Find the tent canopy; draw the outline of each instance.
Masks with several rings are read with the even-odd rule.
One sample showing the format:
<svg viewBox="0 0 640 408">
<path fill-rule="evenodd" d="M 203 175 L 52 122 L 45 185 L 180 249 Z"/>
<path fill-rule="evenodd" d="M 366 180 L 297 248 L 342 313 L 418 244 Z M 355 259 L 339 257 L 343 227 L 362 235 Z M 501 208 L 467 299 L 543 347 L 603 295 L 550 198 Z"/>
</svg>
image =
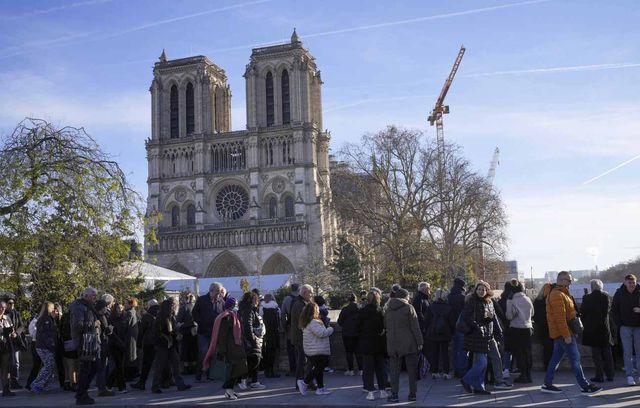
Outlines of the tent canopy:
<svg viewBox="0 0 640 408">
<path fill-rule="evenodd" d="M 257 288 L 263 293 L 271 293 L 283 286 L 291 282 L 292 276 L 288 274 L 278 274 L 276 275 L 248 276 L 209 278 L 202 278 L 198 279 L 198 294 L 202 295 L 207 293 L 210 285 L 214 282 L 219 282 L 226 288 L 228 293 L 232 296 L 237 297 L 241 296 L 243 292 L 240 286 L 240 282 L 243 277 L 248 280 L 250 289 Z M 185 287 L 185 282 L 174 281 L 170 281 L 164 286 L 168 290 L 173 290 L 178 291 Z"/>
<path fill-rule="evenodd" d="M 177 280 L 195 280 L 196 278 L 190 275 L 185 274 L 145 262 L 139 261 L 134 261 L 132 262 L 128 262 L 122 267 L 129 270 L 130 270 L 130 276 L 134 277 L 139 274 L 146 280 L 172 281 Z"/>
</svg>

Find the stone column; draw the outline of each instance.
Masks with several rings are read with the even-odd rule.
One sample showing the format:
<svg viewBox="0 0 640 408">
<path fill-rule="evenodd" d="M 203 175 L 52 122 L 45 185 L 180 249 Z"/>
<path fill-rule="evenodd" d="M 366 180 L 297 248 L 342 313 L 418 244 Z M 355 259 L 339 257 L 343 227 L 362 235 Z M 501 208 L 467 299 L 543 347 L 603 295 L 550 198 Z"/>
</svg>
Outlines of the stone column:
<svg viewBox="0 0 640 408">
<path fill-rule="evenodd" d="M 152 139 L 157 140 L 161 138 L 160 133 L 161 126 L 160 121 L 160 86 L 158 78 L 154 78 L 150 89 L 151 95 L 151 111 L 152 133 Z"/>
<path fill-rule="evenodd" d="M 186 137 L 186 87 L 180 85 L 178 88 L 179 101 L 178 105 L 179 111 L 179 137 L 182 138 Z"/>
<path fill-rule="evenodd" d="M 256 74 L 255 67 L 251 64 L 249 64 L 244 75 L 245 79 L 246 89 L 246 102 L 247 128 L 250 129 L 257 127 L 256 102 Z"/>
<path fill-rule="evenodd" d="M 203 112 L 203 85 L 202 74 L 198 73 L 195 80 L 194 97 L 195 101 L 195 134 L 201 134 L 204 130 L 203 121 L 204 117 Z"/>
</svg>

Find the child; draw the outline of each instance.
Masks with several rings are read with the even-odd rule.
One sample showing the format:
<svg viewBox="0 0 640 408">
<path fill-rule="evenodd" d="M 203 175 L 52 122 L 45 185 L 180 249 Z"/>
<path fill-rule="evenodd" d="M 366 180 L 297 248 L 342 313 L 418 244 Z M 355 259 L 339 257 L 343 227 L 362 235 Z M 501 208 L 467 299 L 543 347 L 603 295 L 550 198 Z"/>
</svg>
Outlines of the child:
<svg viewBox="0 0 640 408">
<path fill-rule="evenodd" d="M 305 395 L 309 384 L 315 379 L 317 386 L 316 395 L 329 395 L 331 392 L 325 388 L 323 380 L 324 368 L 328 365 L 330 353 L 330 336 L 333 332 L 333 328 L 329 327 L 325 327 L 320 317 L 318 305 L 312 302 L 304 307 L 300 316 L 299 326 L 303 332 L 303 346 L 304 352 L 307 357 L 312 368 L 304 380 L 297 380 L 298 387 L 301 394 Z"/>
</svg>

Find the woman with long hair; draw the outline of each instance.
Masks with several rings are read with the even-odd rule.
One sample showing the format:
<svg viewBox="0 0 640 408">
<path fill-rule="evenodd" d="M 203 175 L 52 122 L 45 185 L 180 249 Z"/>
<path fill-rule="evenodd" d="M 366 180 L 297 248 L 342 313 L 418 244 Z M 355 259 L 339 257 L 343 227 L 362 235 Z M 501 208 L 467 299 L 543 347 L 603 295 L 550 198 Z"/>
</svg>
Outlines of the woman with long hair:
<svg viewBox="0 0 640 408">
<path fill-rule="evenodd" d="M 506 308 L 506 316 L 509 321 L 508 335 L 506 339 L 506 346 L 513 353 L 517 366 L 520 371 L 520 376 L 513 381 L 516 383 L 532 383 L 531 375 L 532 361 L 532 345 L 531 338 L 533 331 L 533 325 L 532 321 L 533 311 L 533 303 L 524 292 L 524 287 L 522 283 L 514 279 L 510 283 L 512 286 L 512 296 L 507 299 Z"/>
<path fill-rule="evenodd" d="M 370 291 L 366 296 L 365 306 L 360 309 L 357 315 L 356 323 L 357 343 L 357 352 L 361 355 L 363 372 L 363 383 L 364 389 L 368 392 L 366 396 L 367 400 L 375 400 L 374 373 L 376 378 L 380 398 L 388 398 L 386 390 L 387 382 L 387 374 L 385 357 L 386 353 L 386 341 L 384 321 L 384 317 L 381 305 L 381 297 L 379 293 L 375 291 Z"/>
<path fill-rule="evenodd" d="M 128 349 L 126 341 L 129 328 L 123 305 L 119 303 L 115 303 L 112 310 L 111 319 L 111 323 L 113 327 L 113 332 L 109 342 L 109 353 L 112 360 L 115 364 L 115 368 L 111 372 L 107 379 L 107 387 L 117 386 L 119 392 L 123 393 L 127 392 L 125 380 L 125 368 L 126 356 Z"/>
<path fill-rule="evenodd" d="M 6 302 L 0 300 L 0 380 L 2 387 L 2 393 L 3 397 L 15 396 L 15 393 L 10 390 L 10 369 L 12 361 L 11 354 L 12 351 L 10 341 L 16 337 L 17 335 L 11 320 L 5 312 L 6 310 Z"/>
<path fill-rule="evenodd" d="M 237 303 L 236 298 L 230 297 L 226 299 L 224 306 L 224 311 L 217 316 L 214 322 L 212 332 L 209 348 L 203 360 L 202 370 L 205 374 L 209 371 L 210 361 L 214 357 L 228 365 L 226 379 L 222 386 L 225 391 L 225 398 L 232 400 L 238 400 L 238 395 L 234 392 L 234 387 L 247 372 L 247 360 L 245 350 L 243 344 L 242 329 L 240 320 L 234 309 Z"/>
<path fill-rule="evenodd" d="M 344 375 L 351 376 L 356 375 L 356 373 L 362 374 L 363 364 L 361 355 L 357 350 L 359 338 L 358 333 L 357 322 L 360 308 L 356 302 L 356 295 L 352 292 L 348 297 L 348 304 L 341 309 L 337 322 L 342 329 L 342 336 L 347 362 L 347 370 Z M 354 357 L 357 364 L 358 370 L 354 372 Z"/>
<path fill-rule="evenodd" d="M 431 344 L 431 350 L 429 350 L 428 357 L 430 361 L 430 371 L 433 379 L 441 378 L 447 380 L 451 378 L 449 374 L 449 344 L 453 336 L 455 324 L 453 308 L 447 301 L 449 293 L 444 289 L 439 288 L 435 291 L 433 301 L 427 311 L 425 318 L 426 338 Z"/>
<path fill-rule="evenodd" d="M 297 380 L 298 389 L 302 395 L 306 395 L 306 391 L 314 378 L 317 385 L 316 395 L 327 395 L 332 392 L 325 388 L 323 379 L 324 369 L 328 366 L 330 353 L 330 341 L 329 337 L 333 332 L 333 328 L 325 326 L 321 318 L 319 308 L 317 304 L 310 302 L 303 309 L 299 321 L 299 326 L 303 333 L 303 349 L 311 367 L 311 369 L 303 380 Z"/>
<path fill-rule="evenodd" d="M 162 302 L 156 319 L 154 323 L 154 331 L 156 338 L 155 346 L 154 371 L 154 375 L 152 383 L 152 393 L 162 393 L 160 387 L 162 383 L 164 373 L 169 369 L 179 392 L 190 389 L 191 385 L 185 384 L 180 372 L 180 365 L 178 351 L 178 330 L 177 323 L 175 318 L 178 306 L 177 301 L 173 298 L 168 298 Z"/>
<path fill-rule="evenodd" d="M 55 360 L 55 353 L 58 337 L 57 329 L 54 317 L 54 303 L 46 301 L 43 305 L 37 319 L 36 328 L 37 333 L 36 342 L 36 350 L 42 363 L 42 366 L 36 378 L 31 385 L 31 391 L 35 393 L 39 393 L 43 391 L 50 391 L 56 367 Z"/>
<path fill-rule="evenodd" d="M 259 295 L 252 291 L 244 294 L 239 304 L 238 314 L 242 325 L 242 331 L 247 359 L 248 372 L 246 377 L 242 379 L 238 386 L 242 389 L 263 389 L 266 387 L 258 381 L 258 371 L 262 355 L 262 347 L 265 328 L 261 317 L 258 312 L 258 308 L 260 301 Z"/>
<path fill-rule="evenodd" d="M 466 350 L 473 353 L 473 361 L 471 367 L 461 380 L 462 386 L 466 392 L 483 395 L 489 395 L 492 393 L 486 390 L 484 384 L 484 380 L 488 362 L 489 343 L 493 337 L 493 326 L 496 315 L 492 300 L 492 292 L 489 284 L 485 282 L 481 281 L 476 284 L 472 293 L 467 297 L 462 314 L 464 321 L 469 328 L 469 332 L 465 333 L 464 346 Z"/>
</svg>

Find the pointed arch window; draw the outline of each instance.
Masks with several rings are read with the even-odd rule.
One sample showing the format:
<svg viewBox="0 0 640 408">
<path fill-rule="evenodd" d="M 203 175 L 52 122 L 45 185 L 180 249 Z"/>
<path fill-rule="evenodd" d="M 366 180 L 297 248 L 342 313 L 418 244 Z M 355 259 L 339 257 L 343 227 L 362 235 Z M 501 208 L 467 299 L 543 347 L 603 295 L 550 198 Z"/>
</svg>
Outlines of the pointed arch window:
<svg viewBox="0 0 640 408">
<path fill-rule="evenodd" d="M 193 204 L 189 204 L 187 207 L 187 225 L 191 226 L 195 225 L 195 205 Z"/>
<path fill-rule="evenodd" d="M 290 100 L 289 79 L 289 75 L 287 70 L 283 70 L 281 77 L 281 83 L 282 105 L 282 124 L 290 124 Z"/>
<path fill-rule="evenodd" d="M 186 131 L 188 135 L 193 133 L 195 130 L 195 105 L 194 90 L 193 86 L 191 82 L 188 82 L 186 89 Z"/>
<path fill-rule="evenodd" d="M 294 200 L 292 196 L 287 196 L 285 199 L 285 217 L 287 218 L 294 217 L 295 213 Z"/>
<path fill-rule="evenodd" d="M 174 227 L 178 227 L 180 224 L 180 210 L 178 206 L 173 206 L 171 212 L 171 226 Z"/>
<path fill-rule="evenodd" d="M 269 207 L 268 205 L 269 211 L 269 218 L 277 218 L 277 200 L 275 197 L 271 197 L 269 201 Z"/>
<path fill-rule="evenodd" d="M 268 72 L 266 76 L 265 82 L 266 100 L 266 114 L 267 126 L 274 126 L 274 93 L 273 76 L 271 72 Z"/>
<path fill-rule="evenodd" d="M 172 85 L 170 92 L 170 139 L 179 138 L 179 111 L 178 104 L 179 106 L 178 90 L 177 85 Z"/>
</svg>

